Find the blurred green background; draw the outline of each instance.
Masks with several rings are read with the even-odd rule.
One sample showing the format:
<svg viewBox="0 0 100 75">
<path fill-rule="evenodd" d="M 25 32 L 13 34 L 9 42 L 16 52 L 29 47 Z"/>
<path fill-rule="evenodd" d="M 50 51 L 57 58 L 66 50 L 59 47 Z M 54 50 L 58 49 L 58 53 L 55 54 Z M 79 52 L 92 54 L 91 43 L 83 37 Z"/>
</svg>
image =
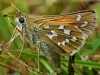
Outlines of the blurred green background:
<svg viewBox="0 0 100 75">
<path fill-rule="evenodd" d="M 23 12 L 27 12 L 29 14 L 49 15 L 53 15 L 66 14 L 72 12 L 83 10 L 86 10 L 91 9 L 96 11 L 97 15 L 97 25 L 92 35 L 87 39 L 85 44 L 83 48 L 76 54 L 75 66 L 74 67 L 75 71 L 75 75 L 100 75 L 100 1 L 98 0 L 0 0 L 0 43 L 4 45 L 4 44 L 8 42 L 13 32 L 14 28 L 14 26 L 9 22 L 8 17 L 7 17 L 3 17 L 4 14 L 13 15 L 15 15 L 14 14 L 16 10 L 13 6 L 11 6 L 10 2 L 12 2 L 19 10 Z M 0 51 L 0 75 L 42 75 L 34 71 L 28 68 L 27 68 L 21 64 L 20 64 L 17 62 L 4 51 Z M 18 60 L 18 61 L 22 61 L 26 63 L 30 66 L 34 68 L 36 70 L 38 69 L 37 64 L 38 56 L 36 48 L 33 45 L 26 42 L 25 43 L 25 44 L 20 57 Z M 49 75 L 55 75 L 54 70 L 54 69 L 43 55 L 40 55 L 40 71 L 44 73 L 43 75 L 44 75 L 47 73 Z M 9 52 L 17 59 L 18 56 L 20 52 L 22 45 L 22 40 L 19 38 L 21 37 L 17 37 L 13 43 L 9 48 Z M 61 66 L 62 66 L 61 70 L 63 74 L 63 75 L 67 75 L 68 73 L 68 58 L 66 55 L 66 58 L 61 58 Z M 13 16 L 11 16 L 9 17 L 14 23 L 13 19 Z"/>
</svg>

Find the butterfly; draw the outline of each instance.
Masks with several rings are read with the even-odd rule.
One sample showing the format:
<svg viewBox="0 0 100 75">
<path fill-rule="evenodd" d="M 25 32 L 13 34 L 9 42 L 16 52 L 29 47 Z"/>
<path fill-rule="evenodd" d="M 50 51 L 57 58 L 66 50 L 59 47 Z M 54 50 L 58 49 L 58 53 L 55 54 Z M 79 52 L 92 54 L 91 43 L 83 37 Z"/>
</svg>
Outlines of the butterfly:
<svg viewBox="0 0 100 75">
<path fill-rule="evenodd" d="M 94 10 L 83 10 L 81 11 L 75 12 L 62 15 L 31 15 L 24 13 L 23 13 L 19 11 L 15 13 L 14 18 L 15 22 L 19 28 L 28 40 L 32 43 L 37 45 L 38 47 L 43 53 L 47 58 L 56 68 L 60 68 L 61 67 L 60 62 L 60 54 L 61 56 L 66 53 L 72 56 L 82 48 L 84 44 L 86 39 L 93 31 L 96 25 L 96 14 Z"/>
</svg>

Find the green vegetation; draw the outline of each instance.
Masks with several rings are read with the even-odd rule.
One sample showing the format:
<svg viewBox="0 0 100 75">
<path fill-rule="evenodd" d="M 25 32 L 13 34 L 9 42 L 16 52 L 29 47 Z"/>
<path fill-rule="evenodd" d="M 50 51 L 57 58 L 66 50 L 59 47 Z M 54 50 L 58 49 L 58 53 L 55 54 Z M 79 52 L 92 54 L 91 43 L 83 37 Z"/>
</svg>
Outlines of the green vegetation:
<svg viewBox="0 0 100 75">
<path fill-rule="evenodd" d="M 75 71 L 75 75 L 100 75 L 100 3 L 99 1 L 91 0 L 93 1 L 70 0 L 1 0 L 0 3 L 0 44 L 5 45 L 9 40 L 13 32 L 15 24 L 14 21 L 13 16 L 16 10 L 15 8 L 10 5 L 10 2 L 12 2 L 19 10 L 23 12 L 27 12 L 28 14 L 32 14 L 49 15 L 54 15 L 65 14 L 69 12 L 92 9 L 96 11 L 97 15 L 97 26 L 91 36 L 87 39 L 85 44 L 84 46 L 76 55 L 75 63 L 73 67 L 74 67 Z M 45 75 L 48 73 L 51 75 L 56 75 L 54 71 L 54 68 L 46 58 L 40 53 L 40 58 L 38 59 L 38 51 L 35 47 L 35 46 L 26 42 L 24 42 L 24 48 L 23 48 L 19 59 L 16 58 L 19 56 L 23 44 L 23 40 L 18 36 L 10 46 L 8 49 L 9 50 L 8 53 L 4 51 L 0 51 L 0 75 L 4 75 L 6 74 L 11 75 L 9 74 L 18 75 L 43 75 L 37 72 L 39 71 L 34 71 L 33 69 L 38 70 L 38 61 L 39 59 L 40 65 L 40 71 L 44 73 L 42 74 Z M 66 56 L 66 58 L 61 57 L 61 66 L 62 66 L 61 70 L 63 73 L 63 75 L 68 75 L 68 56 Z M 24 62 L 29 66 L 30 66 L 34 69 L 29 68 L 28 66 L 26 69 L 25 65 L 23 65 L 17 62 L 18 61 L 24 64 Z M 10 15 L 12 16 L 7 17 L 3 17 L 4 14 Z M 13 58 L 9 55 L 9 51 L 13 56 L 14 58 Z M 14 59 L 15 58 L 17 59 L 17 61 Z M 7 19 L 10 18 L 10 20 Z"/>
</svg>

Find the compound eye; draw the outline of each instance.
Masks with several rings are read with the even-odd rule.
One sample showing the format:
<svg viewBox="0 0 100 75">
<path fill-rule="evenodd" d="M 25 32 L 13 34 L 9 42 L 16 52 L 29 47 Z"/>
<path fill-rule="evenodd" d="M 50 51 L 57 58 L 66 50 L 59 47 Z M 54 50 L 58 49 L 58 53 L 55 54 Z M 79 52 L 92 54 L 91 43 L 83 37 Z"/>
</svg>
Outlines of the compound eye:
<svg viewBox="0 0 100 75">
<path fill-rule="evenodd" d="M 25 18 L 24 17 L 20 17 L 19 20 L 20 23 L 24 23 L 25 22 Z"/>
</svg>

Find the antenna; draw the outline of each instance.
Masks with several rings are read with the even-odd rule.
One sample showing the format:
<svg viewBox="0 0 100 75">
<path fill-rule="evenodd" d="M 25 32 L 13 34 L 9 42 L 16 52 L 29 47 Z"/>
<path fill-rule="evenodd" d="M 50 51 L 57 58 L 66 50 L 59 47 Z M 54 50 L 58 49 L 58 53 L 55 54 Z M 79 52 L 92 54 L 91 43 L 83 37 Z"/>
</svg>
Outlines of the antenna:
<svg viewBox="0 0 100 75">
<path fill-rule="evenodd" d="M 10 4 L 19 12 L 20 12 L 16 6 L 11 2 Z M 4 14 L 3 17 L 13 16 L 14 15 L 10 15 Z"/>
<path fill-rule="evenodd" d="M 18 8 L 11 2 L 11 5 L 19 12 L 20 12 Z"/>
<path fill-rule="evenodd" d="M 7 17 L 9 15 L 5 14 L 4 13 L 3 17 Z"/>
<path fill-rule="evenodd" d="M 4 14 L 3 17 L 6 17 L 13 16 L 15 15 L 10 15 Z"/>
</svg>

